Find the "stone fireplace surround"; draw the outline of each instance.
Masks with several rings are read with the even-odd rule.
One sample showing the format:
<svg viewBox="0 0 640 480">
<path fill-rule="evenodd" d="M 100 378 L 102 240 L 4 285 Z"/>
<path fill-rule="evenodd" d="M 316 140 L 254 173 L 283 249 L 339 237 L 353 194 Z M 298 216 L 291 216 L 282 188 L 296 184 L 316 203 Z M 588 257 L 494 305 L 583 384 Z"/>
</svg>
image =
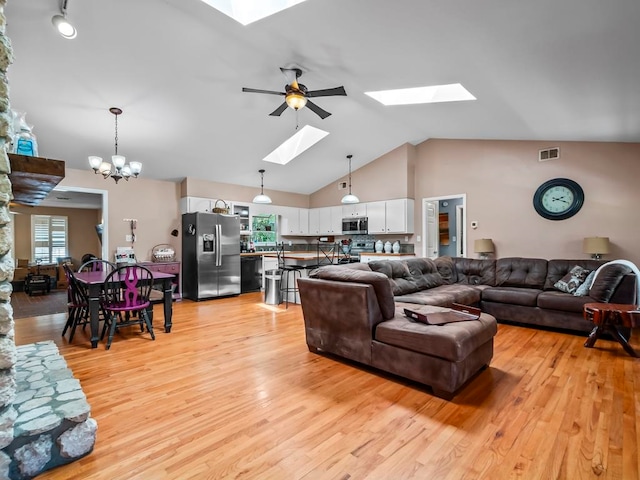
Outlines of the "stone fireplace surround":
<svg viewBox="0 0 640 480">
<path fill-rule="evenodd" d="M 12 281 L 15 266 L 12 256 L 13 239 L 9 204 L 13 197 L 10 176 L 10 163 L 7 153 L 10 144 L 13 120 L 9 100 L 9 87 L 6 73 L 13 60 L 13 53 L 10 40 L 5 34 L 6 24 L 4 13 L 5 0 L 0 0 L 0 479 L 21 480 L 30 479 L 42 472 L 56 466 L 71 462 L 91 452 L 95 443 L 97 424 L 90 416 L 90 409 L 78 380 L 74 378 L 55 344 L 51 341 L 16 347 L 13 313 L 11 305 Z"/>
</svg>

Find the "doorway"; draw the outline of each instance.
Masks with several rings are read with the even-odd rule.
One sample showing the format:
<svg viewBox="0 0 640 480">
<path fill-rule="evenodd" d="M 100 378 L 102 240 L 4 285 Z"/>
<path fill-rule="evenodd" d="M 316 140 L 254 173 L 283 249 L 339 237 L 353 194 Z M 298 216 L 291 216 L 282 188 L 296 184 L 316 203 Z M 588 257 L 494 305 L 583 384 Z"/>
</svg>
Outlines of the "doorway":
<svg viewBox="0 0 640 480">
<path fill-rule="evenodd" d="M 108 230 L 108 191 L 106 190 L 73 186 L 57 186 L 52 191 L 41 203 L 40 206 L 47 207 L 80 208 L 92 208 L 101 209 L 102 216 L 101 251 L 101 258 L 109 259 Z M 63 194 L 64 199 L 61 201 L 56 193 Z"/>
<path fill-rule="evenodd" d="M 466 194 L 444 196 L 425 198 L 422 202 L 423 222 L 423 240 L 422 257 L 433 258 L 440 256 L 465 257 L 467 252 L 466 243 Z"/>
</svg>

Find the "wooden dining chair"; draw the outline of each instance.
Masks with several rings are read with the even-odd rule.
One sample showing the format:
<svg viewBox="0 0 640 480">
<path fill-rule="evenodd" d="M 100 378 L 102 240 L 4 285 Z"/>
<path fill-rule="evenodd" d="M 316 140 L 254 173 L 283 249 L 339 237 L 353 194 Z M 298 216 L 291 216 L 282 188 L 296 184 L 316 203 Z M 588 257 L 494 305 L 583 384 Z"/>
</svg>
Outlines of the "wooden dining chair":
<svg viewBox="0 0 640 480">
<path fill-rule="evenodd" d="M 109 331 L 106 349 L 110 349 L 115 332 L 124 327 L 138 324 L 142 333 L 145 325 L 153 341 L 155 339 L 151 319 L 148 311 L 151 307 L 150 296 L 152 285 L 153 276 L 150 270 L 140 265 L 125 265 L 117 268 L 108 275 L 103 286 L 103 293 L 104 297 L 101 303 L 103 308 L 107 314 L 105 329 Z"/>
<path fill-rule="evenodd" d="M 111 273 L 117 268 L 115 264 L 106 260 L 102 259 L 98 259 L 94 258 L 87 261 L 81 264 L 77 271 L 79 272 L 96 271 L 103 271 L 107 273 Z"/>
<path fill-rule="evenodd" d="M 73 272 L 68 264 L 64 264 L 63 267 L 67 281 L 68 311 L 68 317 L 62 332 L 63 337 L 66 333 L 70 329 L 69 343 L 73 340 L 76 329 L 79 325 L 86 326 L 89 322 L 89 309 L 87 292 L 75 277 Z"/>
</svg>

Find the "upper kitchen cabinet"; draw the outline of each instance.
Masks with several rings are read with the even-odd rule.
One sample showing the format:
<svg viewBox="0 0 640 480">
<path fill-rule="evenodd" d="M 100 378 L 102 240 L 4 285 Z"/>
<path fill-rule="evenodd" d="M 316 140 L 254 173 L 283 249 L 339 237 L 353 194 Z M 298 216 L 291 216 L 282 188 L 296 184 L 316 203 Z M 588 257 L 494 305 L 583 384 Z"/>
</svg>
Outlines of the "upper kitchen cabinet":
<svg viewBox="0 0 640 480">
<path fill-rule="evenodd" d="M 309 210 L 309 235 L 340 235 L 342 232 L 342 221 L 343 215 L 342 206 L 336 206 L 334 207 L 329 207 L 313 208 Z"/>
<path fill-rule="evenodd" d="M 193 213 L 197 212 L 202 213 L 213 213 L 215 207 L 224 208 L 228 208 L 230 213 L 232 212 L 231 202 L 219 199 L 215 199 L 199 197 L 189 196 L 180 198 L 180 207 L 181 213 Z"/>
<path fill-rule="evenodd" d="M 367 210 L 367 204 L 363 203 L 357 203 L 359 204 L 342 205 L 342 216 L 346 218 L 347 217 L 365 217 L 368 215 Z"/>
<path fill-rule="evenodd" d="M 286 236 L 292 236 L 309 235 L 309 213 L 308 209 L 295 207 L 285 207 L 279 206 L 277 209 L 279 215 L 281 215 L 281 235 Z"/>
<path fill-rule="evenodd" d="M 182 197 L 180 200 L 180 205 L 181 213 L 193 213 L 197 212 L 204 213 L 211 213 L 213 206 L 213 200 L 208 198 L 196 197 L 190 196 L 188 197 Z"/>
<path fill-rule="evenodd" d="M 368 229 L 370 234 L 397 233 L 413 233 L 414 227 L 414 199 L 396 199 L 384 201 L 372 202 L 367 203 Z"/>
</svg>

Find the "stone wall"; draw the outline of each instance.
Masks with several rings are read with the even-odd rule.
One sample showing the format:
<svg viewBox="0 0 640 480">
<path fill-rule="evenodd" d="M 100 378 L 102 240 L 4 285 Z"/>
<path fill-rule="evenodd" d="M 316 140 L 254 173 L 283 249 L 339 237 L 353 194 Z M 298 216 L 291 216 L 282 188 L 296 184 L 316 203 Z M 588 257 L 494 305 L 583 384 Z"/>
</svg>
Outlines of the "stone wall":
<svg viewBox="0 0 640 480">
<path fill-rule="evenodd" d="M 10 445 L 14 437 L 14 424 L 18 414 L 13 405 L 16 393 L 15 367 L 17 356 L 14 335 L 13 311 L 10 303 L 11 295 L 11 281 L 13 277 L 14 266 L 11 254 L 12 240 L 10 225 L 9 203 L 12 198 L 10 181 L 8 177 L 10 170 L 10 164 L 7 153 L 8 147 L 11 141 L 11 130 L 12 119 L 9 101 L 9 89 L 6 75 L 7 69 L 13 61 L 13 54 L 10 41 L 5 35 L 6 22 L 4 14 L 5 0 L 0 0 L 0 450 Z M 8 466 L 10 462 L 6 453 L 0 451 L 0 478 L 8 478 Z"/>
<path fill-rule="evenodd" d="M 11 44 L 5 33 L 6 22 L 4 14 L 5 0 L 0 0 L 0 479 L 23 480 L 31 479 L 43 471 L 71 462 L 86 455 L 92 451 L 96 438 L 97 423 L 90 416 L 90 409 L 78 380 L 74 378 L 55 344 L 51 341 L 16 347 L 15 342 L 13 312 L 11 304 L 11 282 L 15 268 L 11 253 L 13 237 L 11 232 L 9 204 L 13 196 L 9 177 L 10 163 L 7 153 L 11 142 L 12 120 L 6 71 L 14 59 Z"/>
</svg>

